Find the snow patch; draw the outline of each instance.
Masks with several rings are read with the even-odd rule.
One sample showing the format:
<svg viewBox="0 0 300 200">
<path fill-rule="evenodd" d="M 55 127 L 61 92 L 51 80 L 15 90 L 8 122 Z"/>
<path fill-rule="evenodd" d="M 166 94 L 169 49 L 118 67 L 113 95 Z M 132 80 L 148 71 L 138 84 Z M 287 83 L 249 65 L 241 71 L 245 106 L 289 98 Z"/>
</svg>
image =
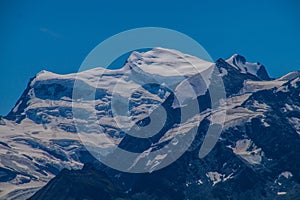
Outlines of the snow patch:
<svg viewBox="0 0 300 200">
<path fill-rule="evenodd" d="M 286 178 L 287 179 L 293 177 L 293 174 L 291 172 L 287 171 L 283 172 L 278 176 L 281 177 L 282 176 Z"/>
<path fill-rule="evenodd" d="M 207 172 L 206 175 L 213 183 L 212 186 L 214 186 L 218 183 L 220 182 L 224 182 L 232 178 L 233 178 L 233 174 L 232 173 L 227 176 L 225 174 L 221 174 L 217 172 Z M 202 185 L 202 182 L 200 179 L 201 183 Z"/>
<path fill-rule="evenodd" d="M 277 195 L 286 195 L 288 193 L 286 192 L 277 192 Z"/>
<path fill-rule="evenodd" d="M 252 165 L 256 165 L 261 163 L 263 154 L 261 148 L 256 147 L 256 145 L 249 139 L 243 139 L 237 141 L 235 147 L 228 147 L 232 149 L 235 154 L 239 156 L 250 164 Z"/>
<path fill-rule="evenodd" d="M 220 68 L 221 72 L 221 73 L 218 75 L 222 77 L 227 75 L 228 73 L 228 71 L 224 68 L 222 67 Z"/>
</svg>

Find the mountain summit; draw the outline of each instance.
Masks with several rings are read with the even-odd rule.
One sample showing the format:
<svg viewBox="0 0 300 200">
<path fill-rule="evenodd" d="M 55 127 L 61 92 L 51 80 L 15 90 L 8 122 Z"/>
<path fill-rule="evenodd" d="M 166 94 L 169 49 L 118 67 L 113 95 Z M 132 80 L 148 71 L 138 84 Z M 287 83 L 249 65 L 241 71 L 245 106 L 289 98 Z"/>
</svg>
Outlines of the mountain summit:
<svg viewBox="0 0 300 200">
<path fill-rule="evenodd" d="M 242 56 L 237 54 L 235 54 L 226 60 L 226 62 L 237 69 L 242 73 L 248 73 L 253 75 L 261 79 L 262 80 L 270 80 L 270 78 L 264 66 L 257 62 L 258 63 L 250 63 L 246 61 L 245 57 Z"/>
</svg>

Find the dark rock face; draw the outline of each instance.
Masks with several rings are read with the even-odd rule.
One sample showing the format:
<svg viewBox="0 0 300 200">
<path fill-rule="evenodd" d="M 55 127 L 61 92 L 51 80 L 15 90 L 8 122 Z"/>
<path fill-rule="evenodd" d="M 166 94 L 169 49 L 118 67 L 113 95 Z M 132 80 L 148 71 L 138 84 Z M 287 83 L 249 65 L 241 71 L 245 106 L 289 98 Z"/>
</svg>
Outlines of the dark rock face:
<svg viewBox="0 0 300 200">
<path fill-rule="evenodd" d="M 121 199 L 127 195 L 121 193 L 121 189 L 114 185 L 113 184 L 105 173 L 96 170 L 91 167 L 86 166 L 82 171 L 67 170 L 65 169 L 58 174 L 55 179 L 51 180 L 48 184 L 49 189 L 45 187 L 45 190 L 40 190 L 32 197 L 29 199 L 43 199 L 47 200 L 54 199 L 62 200 L 81 199 L 115 199 L 118 197 Z M 56 187 L 56 185 L 60 185 L 63 187 Z M 49 191 L 52 195 L 47 195 Z"/>
<path fill-rule="evenodd" d="M 259 80 L 259 78 L 253 75 L 249 74 L 241 74 L 240 71 L 230 65 L 224 60 L 220 58 L 216 62 L 216 66 L 220 71 L 221 74 L 222 72 L 222 68 L 226 70 L 228 72 L 227 73 L 223 78 L 225 88 L 227 97 L 231 95 L 233 95 L 239 92 L 243 86 L 244 81 L 247 80 Z"/>
<path fill-rule="evenodd" d="M 4 182 L 14 179 L 16 177 L 16 173 L 13 172 L 13 171 L 2 168 L 0 168 L 0 182 Z"/>
<path fill-rule="evenodd" d="M 24 110 L 27 106 L 30 99 L 29 92 L 31 89 L 31 84 L 35 77 L 33 77 L 29 82 L 26 89 L 25 89 L 20 98 L 17 102 L 15 106 L 15 107 L 18 106 L 18 109 L 16 110 L 12 110 L 7 114 L 9 115 L 5 116 L 6 119 L 16 121 L 18 123 L 20 123 L 26 116 L 24 114 Z"/>
<path fill-rule="evenodd" d="M 257 73 L 257 76 L 262 80 L 271 80 L 271 79 L 268 74 L 264 66 L 261 66 Z"/>
</svg>

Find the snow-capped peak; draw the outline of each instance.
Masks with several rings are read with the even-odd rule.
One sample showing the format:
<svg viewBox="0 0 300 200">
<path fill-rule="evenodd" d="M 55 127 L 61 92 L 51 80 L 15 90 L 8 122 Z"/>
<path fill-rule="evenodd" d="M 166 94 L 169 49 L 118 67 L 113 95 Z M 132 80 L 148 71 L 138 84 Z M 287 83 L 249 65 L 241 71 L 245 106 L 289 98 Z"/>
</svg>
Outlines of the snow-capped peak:
<svg viewBox="0 0 300 200">
<path fill-rule="evenodd" d="M 226 62 L 234 67 L 244 73 L 249 73 L 256 76 L 257 74 L 257 72 L 261 66 L 259 63 L 250 63 L 246 61 L 245 57 L 242 56 L 238 54 L 234 54 L 234 55 L 230 57 L 230 58 L 226 60 Z"/>
<path fill-rule="evenodd" d="M 241 73 L 250 74 L 255 76 L 263 80 L 268 80 L 270 79 L 266 71 L 264 66 L 258 62 L 254 63 L 248 62 L 247 61 L 244 57 L 238 54 L 235 54 L 230 57 L 230 58 L 226 60 L 227 63 L 232 66 L 236 69 L 240 71 Z"/>
<path fill-rule="evenodd" d="M 128 57 L 127 64 L 130 68 L 139 69 L 147 73 L 155 75 L 171 76 L 186 75 L 192 75 L 204 71 L 213 65 L 213 63 L 209 62 L 193 56 L 185 54 L 176 50 L 161 48 L 154 48 L 151 50 L 146 52 L 140 53 L 135 51 Z"/>
<path fill-rule="evenodd" d="M 230 62 L 236 61 L 234 62 L 240 62 L 244 64 L 245 64 L 246 60 L 244 56 L 237 54 L 233 54 L 230 58 L 225 61 Z"/>
</svg>

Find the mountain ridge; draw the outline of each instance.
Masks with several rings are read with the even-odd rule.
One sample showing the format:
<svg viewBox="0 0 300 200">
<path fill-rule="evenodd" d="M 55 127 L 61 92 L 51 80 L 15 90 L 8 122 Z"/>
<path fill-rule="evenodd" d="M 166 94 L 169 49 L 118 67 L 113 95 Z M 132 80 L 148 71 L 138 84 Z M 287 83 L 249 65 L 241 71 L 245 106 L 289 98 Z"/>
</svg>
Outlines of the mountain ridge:
<svg viewBox="0 0 300 200">
<path fill-rule="evenodd" d="M 187 153 L 163 172 L 170 175 L 164 177 L 164 173 L 157 171 L 158 177 L 165 178 L 165 182 L 174 182 L 171 174 L 176 174 L 181 180 L 177 184 L 186 193 L 191 190 L 190 195 L 204 194 L 206 192 L 213 192 L 216 199 L 221 199 L 221 193 L 228 196 L 234 187 L 240 186 L 240 190 L 231 195 L 232 199 L 245 198 L 250 191 L 257 190 L 266 192 L 264 199 L 286 196 L 279 192 L 296 193 L 299 185 L 299 175 L 296 170 L 299 163 L 295 161 L 299 157 L 297 153 L 300 131 L 298 126 L 300 105 L 298 97 L 299 89 L 299 72 L 294 72 L 286 77 L 279 78 L 274 80 L 262 75 L 257 76 L 229 63 L 222 59 L 218 59 L 215 64 L 224 82 L 228 104 L 227 117 L 222 135 L 213 151 L 203 160 L 195 157 L 195 152 L 199 151 L 199 146 L 203 141 L 204 134 L 209 122 L 209 117 L 204 111 L 209 108 L 208 93 L 204 91 L 198 93 L 198 100 L 202 106 L 199 124 L 198 133 Z M 0 127 L 1 135 L 1 169 L 0 184 L 5 192 L 0 192 L 0 198 L 17 199 L 22 199 L 22 195 L 29 197 L 63 169 L 81 169 L 84 163 L 94 162 L 93 158 L 86 150 L 76 132 L 76 127 L 73 121 L 72 107 L 73 87 L 75 78 L 79 74 L 63 75 L 57 75 L 51 72 L 43 71 L 32 79 L 13 109 L 7 116 L 2 118 Z M 83 97 L 86 102 L 90 100 L 89 93 L 95 89 L 97 102 L 95 108 L 105 132 L 114 137 L 115 143 L 123 136 L 118 127 L 110 122 L 111 112 L 107 103 L 111 96 L 111 84 L 117 80 L 124 80 L 125 85 L 139 88 L 130 99 L 133 106 L 131 112 L 135 119 L 134 123 L 146 123 L 147 113 L 143 111 L 157 104 L 164 104 L 171 94 L 165 88 L 156 86 L 140 87 L 139 79 L 134 79 L 133 84 L 125 80 L 137 77 L 137 71 L 130 70 L 130 65 L 136 65 L 144 77 L 165 78 L 173 79 L 168 83 L 173 84 L 176 71 L 165 75 L 159 73 L 165 65 L 178 67 L 185 76 L 192 76 L 190 72 L 185 72 L 187 68 L 185 59 L 179 59 L 176 53 L 173 59 L 168 58 L 162 61 L 163 65 L 159 67 L 160 56 L 166 55 L 159 50 L 155 59 L 151 52 L 147 54 L 147 58 L 139 63 L 138 57 L 134 62 L 126 63 L 124 68 L 116 70 L 106 70 L 99 68 L 80 73 L 79 79 L 89 90 Z M 121 174 L 119 179 L 114 178 L 112 174 L 118 175 L 115 171 L 100 164 L 100 168 L 108 174 L 109 179 L 126 180 L 126 175 Z M 138 150 L 139 146 L 132 145 L 132 138 L 127 138 L 127 142 L 121 143 L 125 149 L 130 145 Z M 160 137 L 149 146 L 162 145 L 167 137 Z M 287 160 L 289 164 L 285 164 L 278 157 L 272 154 L 272 149 Z M 237 185 L 246 181 L 250 181 L 251 189 Z M 100 86 L 96 84 L 99 74 L 103 75 L 103 81 Z M 202 68 L 204 61 L 199 61 L 199 67 L 205 72 L 209 63 Z M 97 127 L 89 123 L 87 119 L 86 124 L 89 130 L 93 130 Z M 254 181 L 259 183 L 259 187 L 245 177 L 252 175 Z M 260 136 L 265 133 L 274 145 Z M 257 177 L 265 175 L 270 181 L 263 181 Z M 195 170 L 199 172 L 193 177 L 188 170 Z M 155 65 L 153 73 L 144 69 Z M 281 138 L 287 138 L 289 142 L 286 146 Z M 272 181 L 284 182 L 281 185 L 274 185 Z M 76 108 L 86 110 L 79 104 L 74 104 Z M 272 131 L 278 135 L 272 139 Z M 135 189 L 143 194 L 143 188 Z M 174 123 L 176 119 L 171 118 L 169 123 Z M 292 175 L 285 178 L 281 173 Z M 276 188 L 270 192 L 265 190 L 269 188 Z M 190 196 L 190 200 L 200 197 Z M 183 171 L 175 170 L 176 166 Z M 286 155 L 281 152 L 291 152 Z M 146 196 L 151 194 L 146 190 Z M 256 63 L 252 65 L 264 66 Z M 201 84 L 196 86 L 200 90 Z M 289 127 L 285 131 L 282 127 Z M 293 151 L 290 146 L 295 147 Z"/>
</svg>

